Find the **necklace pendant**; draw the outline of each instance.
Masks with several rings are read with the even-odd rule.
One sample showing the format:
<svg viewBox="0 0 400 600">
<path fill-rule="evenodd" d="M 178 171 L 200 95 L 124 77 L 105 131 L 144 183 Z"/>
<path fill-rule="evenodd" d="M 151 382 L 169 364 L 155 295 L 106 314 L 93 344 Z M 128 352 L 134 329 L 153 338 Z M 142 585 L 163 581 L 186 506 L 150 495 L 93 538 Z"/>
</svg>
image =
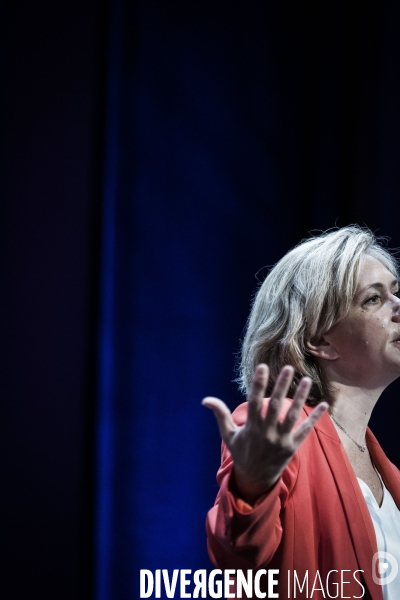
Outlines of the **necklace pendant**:
<svg viewBox="0 0 400 600">
<path fill-rule="evenodd" d="M 366 450 L 366 446 L 364 445 L 362 446 L 360 446 L 360 450 L 363 452 L 367 451 Z"/>
</svg>

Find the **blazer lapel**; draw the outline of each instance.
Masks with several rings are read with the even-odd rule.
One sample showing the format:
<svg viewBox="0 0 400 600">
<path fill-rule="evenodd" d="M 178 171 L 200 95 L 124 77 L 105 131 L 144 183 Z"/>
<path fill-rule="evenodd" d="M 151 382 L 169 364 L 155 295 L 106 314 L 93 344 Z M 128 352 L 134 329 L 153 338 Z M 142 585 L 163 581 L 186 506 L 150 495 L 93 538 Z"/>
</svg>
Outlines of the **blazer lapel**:
<svg viewBox="0 0 400 600">
<path fill-rule="evenodd" d="M 372 580 L 372 560 L 377 548 L 375 530 L 369 512 L 356 476 L 339 437 L 328 413 L 319 419 L 314 428 L 338 488 L 342 501 L 359 566 L 363 571 L 364 579 L 373 600 L 383 600 L 382 588 Z M 376 447 L 370 448 L 368 437 L 367 439 L 368 447 L 371 451 L 373 458 L 377 457 L 376 463 L 379 469 L 380 463 L 384 462 Z M 387 466 L 385 466 L 385 485 L 389 478 Z M 304 409 L 308 416 L 313 409 L 305 405 Z M 374 440 L 380 451 L 384 455 L 376 440 Z M 400 501 L 400 485 L 398 498 Z"/>
<path fill-rule="evenodd" d="M 366 437 L 368 448 L 372 458 L 387 488 L 391 494 L 399 510 L 400 510 L 400 481 L 391 463 L 380 446 L 377 440 L 370 429 L 367 427 Z"/>
</svg>

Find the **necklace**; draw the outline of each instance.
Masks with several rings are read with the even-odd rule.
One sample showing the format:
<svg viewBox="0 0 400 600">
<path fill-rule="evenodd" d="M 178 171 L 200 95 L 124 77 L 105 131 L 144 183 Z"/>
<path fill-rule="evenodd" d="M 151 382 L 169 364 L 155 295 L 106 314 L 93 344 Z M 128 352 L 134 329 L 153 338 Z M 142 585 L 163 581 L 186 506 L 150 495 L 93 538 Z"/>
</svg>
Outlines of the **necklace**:
<svg viewBox="0 0 400 600">
<path fill-rule="evenodd" d="M 355 443 L 361 452 L 365 452 L 367 448 L 366 445 L 367 444 L 361 445 L 345 430 L 345 429 L 335 418 L 331 413 L 330 415 L 332 419 L 341 430 Z"/>
</svg>

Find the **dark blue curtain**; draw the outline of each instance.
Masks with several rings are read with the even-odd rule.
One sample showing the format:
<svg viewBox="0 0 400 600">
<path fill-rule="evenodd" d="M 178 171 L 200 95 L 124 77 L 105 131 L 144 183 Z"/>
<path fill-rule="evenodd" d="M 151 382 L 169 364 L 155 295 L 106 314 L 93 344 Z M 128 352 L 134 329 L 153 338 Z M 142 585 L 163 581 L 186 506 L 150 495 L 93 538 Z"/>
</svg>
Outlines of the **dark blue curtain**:
<svg viewBox="0 0 400 600">
<path fill-rule="evenodd" d="M 211 394 L 224 398 L 232 409 L 242 400 L 233 381 L 235 360 L 253 293 L 271 265 L 310 231 L 357 222 L 391 238 L 390 246 L 399 247 L 400 129 L 400 71 L 399 2 L 346 3 L 227 2 L 84 0 L 23 2 L 7 0 L 1 4 L 0 35 L 3 92 L 0 96 L 0 250 L 1 408 L 0 429 L 1 508 L 0 581 L 5 600 L 76 600 L 130 600 L 139 596 L 139 569 L 209 568 L 203 520 L 217 493 L 215 475 L 219 462 L 219 437 L 213 415 L 199 405 L 203 396 Z M 391 459 L 400 466 L 398 432 L 400 387 L 396 383 L 385 392 L 372 417 L 372 428 Z"/>
<path fill-rule="evenodd" d="M 399 8 L 389 4 L 344 15 L 309 5 L 289 9 L 277 3 L 228 3 L 146 2 L 133 4 L 121 1 L 112 3 L 103 205 L 101 311 L 99 334 L 99 392 L 97 418 L 96 600 L 118 600 L 139 597 L 139 569 L 211 568 L 206 552 L 204 519 L 217 491 L 214 478 L 219 458 L 219 439 L 212 415 L 199 405 L 205 394 L 218 395 L 233 408 L 241 401 L 233 382 L 235 361 L 252 294 L 267 269 L 311 230 L 358 222 L 393 237 L 392 245 L 400 244 L 398 229 L 399 129 L 397 73 L 400 51 L 393 19 Z"/>
</svg>

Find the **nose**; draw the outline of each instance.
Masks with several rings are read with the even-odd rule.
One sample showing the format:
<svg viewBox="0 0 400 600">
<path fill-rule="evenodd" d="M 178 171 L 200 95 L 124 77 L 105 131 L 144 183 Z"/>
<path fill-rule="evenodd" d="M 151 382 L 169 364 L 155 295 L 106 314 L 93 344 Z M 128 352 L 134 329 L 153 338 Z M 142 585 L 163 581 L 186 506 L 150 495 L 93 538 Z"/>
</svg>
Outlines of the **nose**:
<svg viewBox="0 0 400 600">
<path fill-rule="evenodd" d="M 398 296 L 394 295 L 392 296 L 393 302 L 393 312 L 392 319 L 396 322 L 400 322 L 400 299 Z"/>
</svg>

